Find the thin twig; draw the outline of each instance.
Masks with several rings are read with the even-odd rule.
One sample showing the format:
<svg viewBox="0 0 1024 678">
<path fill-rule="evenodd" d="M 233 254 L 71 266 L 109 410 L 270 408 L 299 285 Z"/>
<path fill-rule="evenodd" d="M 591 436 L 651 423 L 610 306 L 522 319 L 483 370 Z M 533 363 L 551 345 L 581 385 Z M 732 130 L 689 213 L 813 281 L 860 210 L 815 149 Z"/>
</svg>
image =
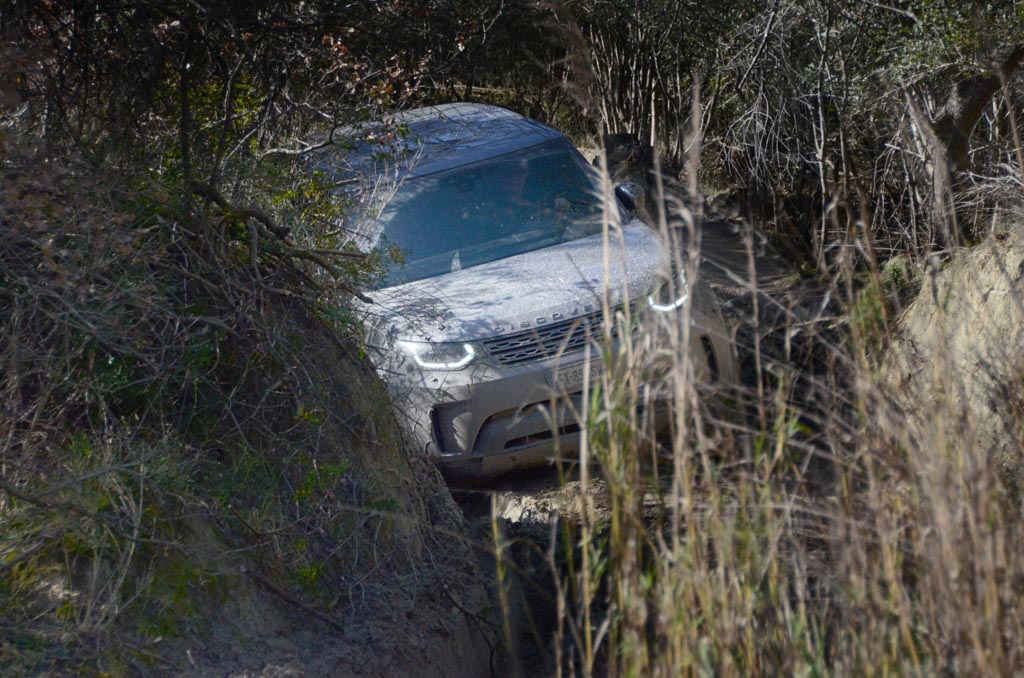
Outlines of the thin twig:
<svg viewBox="0 0 1024 678">
<path fill-rule="evenodd" d="M 772 8 L 761 39 L 759 47 L 748 67 L 736 86 L 737 91 L 741 90 L 754 67 L 761 57 L 766 47 L 771 30 L 774 23 L 780 0 L 776 0 L 773 4 Z"/>
</svg>

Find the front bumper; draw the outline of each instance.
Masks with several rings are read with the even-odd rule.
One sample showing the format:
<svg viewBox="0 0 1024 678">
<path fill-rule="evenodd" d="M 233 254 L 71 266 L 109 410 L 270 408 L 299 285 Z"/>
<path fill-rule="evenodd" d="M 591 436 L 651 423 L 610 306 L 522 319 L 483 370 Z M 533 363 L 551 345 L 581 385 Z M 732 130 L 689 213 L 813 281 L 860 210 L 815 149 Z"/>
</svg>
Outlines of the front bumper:
<svg viewBox="0 0 1024 678">
<path fill-rule="evenodd" d="M 588 353 L 585 349 L 515 367 L 500 366 L 486 358 L 458 371 L 425 371 L 402 363 L 386 373 L 401 412 L 404 416 L 407 431 L 418 450 L 435 460 L 446 475 L 463 480 L 479 480 L 514 470 L 543 465 L 558 458 L 571 459 L 579 450 L 583 404 L 580 384 L 568 389 L 554 375 L 575 374 L 589 364 L 595 379 L 601 358 L 593 345 Z M 713 309 L 702 309 L 696 303 L 692 310 L 694 321 L 689 346 L 698 382 L 735 383 L 737 375 L 734 355 L 720 315 Z M 667 418 L 664 402 L 655 407 L 655 424 Z"/>
</svg>

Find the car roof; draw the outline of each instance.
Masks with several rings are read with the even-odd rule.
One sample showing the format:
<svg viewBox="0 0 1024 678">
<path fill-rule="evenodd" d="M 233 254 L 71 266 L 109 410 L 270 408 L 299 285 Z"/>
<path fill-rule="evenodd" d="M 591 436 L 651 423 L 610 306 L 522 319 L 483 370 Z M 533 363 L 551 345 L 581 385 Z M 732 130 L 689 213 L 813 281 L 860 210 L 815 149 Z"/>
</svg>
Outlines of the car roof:
<svg viewBox="0 0 1024 678">
<path fill-rule="evenodd" d="M 318 153 L 313 166 L 340 178 L 397 173 L 407 178 L 431 174 L 533 146 L 544 142 L 565 138 L 559 132 L 507 109 L 492 105 L 473 103 L 454 103 L 404 111 L 360 125 L 343 128 L 332 135 L 337 141 Z"/>
</svg>

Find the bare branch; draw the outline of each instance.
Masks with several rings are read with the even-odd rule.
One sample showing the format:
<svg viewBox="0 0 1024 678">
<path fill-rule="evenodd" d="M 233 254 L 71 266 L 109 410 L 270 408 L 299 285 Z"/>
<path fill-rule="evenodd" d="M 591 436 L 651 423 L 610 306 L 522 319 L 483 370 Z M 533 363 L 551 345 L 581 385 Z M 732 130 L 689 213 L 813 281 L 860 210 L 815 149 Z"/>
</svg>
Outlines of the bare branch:
<svg viewBox="0 0 1024 678">
<path fill-rule="evenodd" d="M 213 202 L 226 211 L 242 217 L 252 218 L 261 223 L 274 235 L 285 241 L 290 233 L 289 228 L 278 225 L 269 214 L 262 210 L 253 206 L 242 208 L 233 207 L 214 186 L 193 180 L 192 185 L 193 192 Z"/>
<path fill-rule="evenodd" d="M 775 0 L 770 11 L 769 17 L 762 35 L 759 47 L 754 57 L 736 86 L 737 91 L 741 90 L 753 68 L 763 55 L 772 29 L 780 2 L 780 0 Z"/>
</svg>

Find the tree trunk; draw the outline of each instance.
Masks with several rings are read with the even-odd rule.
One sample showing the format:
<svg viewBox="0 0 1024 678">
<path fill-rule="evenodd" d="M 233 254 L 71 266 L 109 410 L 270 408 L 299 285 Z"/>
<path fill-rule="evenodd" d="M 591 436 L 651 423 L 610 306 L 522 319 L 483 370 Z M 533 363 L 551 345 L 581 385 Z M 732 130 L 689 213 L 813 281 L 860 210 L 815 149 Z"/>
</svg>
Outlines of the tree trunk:
<svg viewBox="0 0 1024 678">
<path fill-rule="evenodd" d="M 1001 49 L 994 53 L 989 71 L 965 77 L 955 82 L 940 109 L 930 119 L 908 93 L 906 101 L 925 155 L 928 161 L 923 168 L 925 183 L 931 190 L 931 217 L 938 230 L 939 239 L 943 244 L 954 248 L 973 239 L 973 230 L 970 224 L 960 222 L 954 205 L 959 176 L 970 166 L 969 147 L 970 135 L 986 107 L 1005 82 L 1011 78 L 1024 59 L 1024 44 Z"/>
<path fill-rule="evenodd" d="M 1024 59 L 1024 45 L 1017 45 L 997 51 L 994 56 L 992 69 L 987 73 L 970 76 L 961 80 L 954 85 L 945 103 L 931 122 L 939 148 L 930 149 L 934 162 L 943 158 L 947 161 L 951 171 L 962 171 L 969 168 L 969 137 L 987 104 L 1000 88 L 1004 79 L 1008 81 Z"/>
</svg>

